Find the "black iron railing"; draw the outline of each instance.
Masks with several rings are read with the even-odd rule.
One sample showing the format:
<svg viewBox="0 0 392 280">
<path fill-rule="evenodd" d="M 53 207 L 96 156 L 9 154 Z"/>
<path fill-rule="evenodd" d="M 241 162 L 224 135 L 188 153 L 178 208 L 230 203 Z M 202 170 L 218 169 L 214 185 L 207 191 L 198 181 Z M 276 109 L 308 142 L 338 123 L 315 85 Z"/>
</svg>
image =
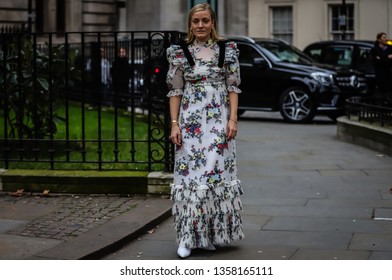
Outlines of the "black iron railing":
<svg viewBox="0 0 392 280">
<path fill-rule="evenodd" d="M 367 98 L 359 97 L 354 97 L 346 100 L 346 114 L 347 118 L 357 120 L 361 122 L 367 122 L 371 124 L 376 124 L 385 127 L 392 126 L 392 98 L 387 96 L 383 97 L 376 97 L 372 98 L 368 97 Z"/>
<path fill-rule="evenodd" d="M 180 39 L 182 33 L 170 31 L 137 31 L 139 32 L 51 33 L 34 34 L 12 33 L 0 33 L 0 122 L 0 160 L 3 168 L 95 169 L 102 170 L 112 169 L 143 170 L 171 170 L 173 162 L 173 149 L 167 137 L 169 126 L 167 91 L 165 81 L 165 75 L 167 68 L 165 53 L 168 46 Z M 126 49 L 126 68 L 115 71 L 114 67 L 119 59 L 117 55 L 120 48 Z M 127 81 L 125 88 L 116 86 L 114 82 L 119 76 L 124 76 Z M 103 50 L 106 63 L 100 61 Z"/>
</svg>

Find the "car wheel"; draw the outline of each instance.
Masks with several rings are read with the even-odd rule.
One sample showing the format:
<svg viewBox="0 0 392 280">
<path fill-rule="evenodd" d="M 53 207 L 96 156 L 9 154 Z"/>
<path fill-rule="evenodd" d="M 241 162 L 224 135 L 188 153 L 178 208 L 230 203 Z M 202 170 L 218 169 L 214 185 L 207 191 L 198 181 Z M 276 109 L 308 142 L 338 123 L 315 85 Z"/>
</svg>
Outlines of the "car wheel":
<svg viewBox="0 0 392 280">
<path fill-rule="evenodd" d="M 301 123 L 310 121 L 314 118 L 316 111 L 316 104 L 314 100 L 311 95 L 300 87 L 292 87 L 284 91 L 280 98 L 279 103 L 279 109 L 282 116 L 286 121 L 293 123 Z"/>
</svg>

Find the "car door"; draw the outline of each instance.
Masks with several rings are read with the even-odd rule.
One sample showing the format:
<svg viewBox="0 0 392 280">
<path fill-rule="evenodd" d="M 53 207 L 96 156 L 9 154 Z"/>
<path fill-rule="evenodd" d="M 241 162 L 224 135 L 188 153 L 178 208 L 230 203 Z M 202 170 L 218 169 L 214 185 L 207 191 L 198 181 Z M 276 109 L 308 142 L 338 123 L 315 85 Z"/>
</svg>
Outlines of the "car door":
<svg viewBox="0 0 392 280">
<path fill-rule="evenodd" d="M 304 54 L 305 53 L 309 56 L 314 60 L 319 63 L 322 63 L 323 61 L 323 46 L 321 45 L 313 45 L 308 47 L 304 50 Z"/>
<path fill-rule="evenodd" d="M 324 59 L 323 63 L 345 67 L 352 68 L 354 49 L 352 46 L 338 45 L 330 45 L 325 48 L 325 51 L 323 55 Z"/>
<path fill-rule="evenodd" d="M 356 48 L 356 53 L 354 61 L 353 68 L 365 73 L 368 84 L 369 90 L 370 93 L 374 91 L 375 87 L 375 77 L 374 66 L 373 57 L 371 53 L 372 51 L 372 47 L 368 46 L 362 46 L 358 45 Z"/>
<path fill-rule="evenodd" d="M 332 65 L 339 65 L 339 66 L 352 68 L 354 49 L 352 46 L 344 45 L 333 44 L 329 45 L 314 45 L 307 48 L 303 51 L 316 61 L 320 63 Z"/>
<path fill-rule="evenodd" d="M 240 52 L 239 60 L 240 64 L 241 82 L 240 87 L 243 92 L 239 99 L 239 106 L 242 108 L 254 108 L 256 107 L 261 110 L 271 108 L 271 103 L 268 92 L 270 82 L 269 82 L 267 77 L 270 70 L 269 64 L 262 55 L 258 52 L 254 46 L 242 43 L 236 43 Z"/>
</svg>

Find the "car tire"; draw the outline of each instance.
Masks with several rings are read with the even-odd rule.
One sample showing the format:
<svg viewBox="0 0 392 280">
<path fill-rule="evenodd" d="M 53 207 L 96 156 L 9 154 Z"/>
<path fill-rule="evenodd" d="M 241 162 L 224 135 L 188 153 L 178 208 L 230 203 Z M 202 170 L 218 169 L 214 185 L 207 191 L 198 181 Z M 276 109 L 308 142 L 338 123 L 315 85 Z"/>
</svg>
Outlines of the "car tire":
<svg viewBox="0 0 392 280">
<path fill-rule="evenodd" d="M 300 87 L 292 87 L 285 90 L 280 97 L 279 104 L 279 110 L 281 114 L 285 121 L 292 123 L 302 123 L 311 121 L 314 117 L 316 112 L 316 103 L 313 96 L 312 96 L 306 91 Z"/>
</svg>

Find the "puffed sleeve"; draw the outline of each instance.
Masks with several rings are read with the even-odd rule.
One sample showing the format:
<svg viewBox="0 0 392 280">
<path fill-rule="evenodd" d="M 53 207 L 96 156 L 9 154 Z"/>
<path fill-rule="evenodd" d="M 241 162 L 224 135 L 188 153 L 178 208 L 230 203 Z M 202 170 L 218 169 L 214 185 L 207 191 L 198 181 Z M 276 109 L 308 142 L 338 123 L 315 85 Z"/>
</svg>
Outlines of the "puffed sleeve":
<svg viewBox="0 0 392 280">
<path fill-rule="evenodd" d="M 183 94 L 184 81 L 183 74 L 184 64 L 183 60 L 184 56 L 184 52 L 179 45 L 173 45 L 168 48 L 166 52 L 169 65 L 169 69 L 167 73 L 166 82 L 168 86 L 169 90 L 168 97 L 173 96 L 178 96 Z"/>
<path fill-rule="evenodd" d="M 239 55 L 239 51 L 235 42 L 230 41 L 226 43 L 225 60 L 226 81 L 226 85 L 228 92 L 242 93 L 238 86 L 241 82 L 240 73 L 239 58 L 238 60 Z"/>
</svg>

